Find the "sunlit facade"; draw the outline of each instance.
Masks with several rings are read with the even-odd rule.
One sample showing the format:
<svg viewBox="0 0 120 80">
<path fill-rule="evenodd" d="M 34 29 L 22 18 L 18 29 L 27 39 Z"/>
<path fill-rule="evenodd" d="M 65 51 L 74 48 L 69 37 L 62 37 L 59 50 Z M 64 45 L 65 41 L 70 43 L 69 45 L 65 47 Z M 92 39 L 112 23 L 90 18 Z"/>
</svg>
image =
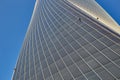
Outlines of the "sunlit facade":
<svg viewBox="0 0 120 80">
<path fill-rule="evenodd" d="M 120 78 L 120 35 L 119 33 L 120 29 L 115 22 L 106 12 L 101 12 L 104 11 L 101 7 L 94 1 L 96 0 L 37 0 L 35 6 L 31 20 L 31 21 L 28 28 L 21 51 L 14 71 L 13 80 L 119 80 Z M 97 7 L 95 11 L 100 10 L 98 16 L 97 12 L 96 14 L 94 12 L 89 5 L 94 5 Z M 84 6 L 80 5 L 83 3 L 87 3 L 88 2 L 92 3 L 88 5 L 85 6 L 88 6 L 87 10 Z M 103 17 L 99 16 L 102 15 L 105 16 L 108 20 L 107 22 Z M 94 13 L 92 16 L 90 13 Z M 109 24 L 110 22 L 111 26 L 107 24 Z"/>
</svg>

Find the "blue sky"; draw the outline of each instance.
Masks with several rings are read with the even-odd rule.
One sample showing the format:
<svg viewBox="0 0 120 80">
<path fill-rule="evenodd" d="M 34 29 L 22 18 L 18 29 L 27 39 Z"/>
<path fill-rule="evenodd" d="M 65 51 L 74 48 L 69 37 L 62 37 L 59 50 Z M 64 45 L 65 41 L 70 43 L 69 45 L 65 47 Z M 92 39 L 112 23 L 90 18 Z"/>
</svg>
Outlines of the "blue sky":
<svg viewBox="0 0 120 80">
<path fill-rule="evenodd" d="M 96 0 L 107 12 L 111 15 L 116 22 L 120 25 L 120 0 Z"/>
<path fill-rule="evenodd" d="M 35 1 L 36 0 L 0 0 L 0 80 L 11 80 L 11 78 L 15 64 L 16 64 L 16 60 L 18 56 L 20 49 L 22 45 L 23 40 L 28 26 L 32 13 Z"/>
<path fill-rule="evenodd" d="M 10 80 L 13 72 L 14 67 L 16 63 L 17 58 L 21 48 L 26 31 L 29 24 L 29 23 L 32 13 L 35 1 L 36 0 L 0 0 L 0 80 Z M 101 6 L 105 8 L 105 9 L 116 21 L 120 23 L 120 10 L 119 8 L 120 0 L 96 0 Z"/>
</svg>

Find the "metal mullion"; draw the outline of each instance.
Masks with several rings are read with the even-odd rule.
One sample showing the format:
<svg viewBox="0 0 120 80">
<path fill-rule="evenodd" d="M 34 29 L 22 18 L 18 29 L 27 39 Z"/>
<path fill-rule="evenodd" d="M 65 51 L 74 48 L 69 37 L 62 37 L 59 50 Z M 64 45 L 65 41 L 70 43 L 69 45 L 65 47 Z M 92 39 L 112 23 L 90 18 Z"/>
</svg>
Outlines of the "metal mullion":
<svg viewBox="0 0 120 80">
<path fill-rule="evenodd" d="M 117 45 L 119 45 L 120 46 L 119 44 L 118 44 L 114 41 L 110 39 L 105 35 L 104 35 L 92 27 L 91 28 L 93 29 L 108 39 Z M 120 56 L 119 54 L 114 51 L 114 50 L 109 47 L 107 47 L 111 50 L 119 56 Z M 90 27 L 90 25 L 85 22 L 82 23 L 84 23 Z M 100 42 L 106 46 L 108 46 L 103 43 L 103 42 L 99 41 Z M 74 15 L 69 11 L 72 15 L 76 17 L 75 15 Z M 60 6 L 59 3 L 58 5 Z M 63 8 L 65 9 L 64 6 Z M 99 40 L 98 38 L 97 40 Z M 61 7 L 62 7 L 62 6 L 61 5 Z M 67 9 L 67 11 L 68 11 L 68 10 Z M 76 12 L 77 12 L 77 11 L 76 10 Z M 74 20 L 74 22 L 75 22 L 75 21 Z M 91 34 L 91 33 L 90 32 L 90 34 Z"/>
<path fill-rule="evenodd" d="M 53 33 L 55 37 L 56 37 L 54 33 Z M 58 41 L 60 43 L 58 39 L 56 38 Z M 66 52 L 68 52 L 66 50 L 64 49 Z M 71 58 L 70 54 L 69 57 Z M 51 28 L 52 32 L 54 31 L 52 30 Z M 61 46 L 64 48 L 62 45 Z M 72 59 L 71 60 L 74 62 Z M 79 69 L 78 66 L 77 68 Z M 54 23 L 53 25 L 55 25 Z M 45 9 L 44 8 L 44 10 L 45 10 Z M 46 13 L 47 13 L 47 12 L 46 11 Z M 49 28 L 50 28 L 50 27 L 49 26 Z M 53 42 L 53 44 L 54 44 L 54 43 Z M 56 46 L 55 45 L 55 47 L 56 47 Z M 68 54 L 69 53 L 67 53 L 67 54 Z"/>
<path fill-rule="evenodd" d="M 23 53 L 22 53 L 23 51 L 21 52 L 20 62 L 19 62 L 19 66 L 20 66 L 18 71 L 17 71 L 18 73 L 17 73 L 18 75 L 17 75 L 17 79 L 20 80 L 20 73 L 21 71 L 20 70 L 21 70 L 21 66 L 22 66 L 21 63 L 23 57 Z M 23 50 L 23 49 L 22 49 Z"/>
<path fill-rule="evenodd" d="M 100 42 L 100 41 L 88 32 L 90 35 Z M 104 43 L 103 44 L 107 47 Z M 88 26 L 90 27 L 89 24 Z M 86 29 L 85 31 L 87 32 Z M 115 51 L 114 53 L 116 53 Z M 63 14 L 64 14 L 64 13 L 63 12 Z M 66 14 L 66 16 L 67 16 L 67 15 Z M 78 24 L 78 26 L 79 26 L 79 25 Z M 109 47 L 108 46 L 108 48 L 109 48 Z M 118 54 L 117 53 L 117 55 L 118 55 Z M 114 63 L 114 62 L 113 61 L 113 63 Z M 119 66 L 118 67 L 119 69 Z"/>
<path fill-rule="evenodd" d="M 77 67 L 85 78 L 88 80 L 88 79 L 84 74 L 79 68 L 78 65 Z M 65 40 L 67 41 L 66 38 Z M 63 36 L 63 35 L 62 34 L 62 36 Z M 72 46 L 72 48 L 73 48 L 73 47 Z M 65 51 L 66 51 L 66 50 L 65 49 Z M 70 56 L 70 58 L 71 58 L 71 57 Z M 75 63 L 75 65 L 76 65 L 76 64 Z"/>
<path fill-rule="evenodd" d="M 102 42 L 98 39 L 96 38 L 90 33 L 83 28 L 81 26 L 81 28 L 93 37 L 99 42 L 111 50 L 117 55 L 120 56 L 119 54 L 114 51 L 109 47 Z M 107 56 L 103 54 L 108 60 L 109 60 L 115 65 L 119 68 L 120 68 L 119 65 L 118 65 L 110 59 L 109 58 L 108 56 L 107 58 Z M 90 25 L 85 23 L 87 25 L 90 27 Z M 75 24 L 79 26 L 79 25 L 75 23 Z M 101 51 L 97 49 L 99 52 Z M 65 15 L 64 12 L 63 14 Z M 96 48 L 95 45 L 94 47 Z M 66 16 L 67 16 L 67 15 L 66 14 Z M 70 18 L 69 17 L 69 19 L 70 19 Z M 73 22 L 74 22 L 74 21 L 73 20 Z M 104 35 L 103 34 L 103 36 L 104 36 Z M 101 54 L 102 54 L 102 53 L 101 52 Z"/>
<path fill-rule="evenodd" d="M 82 73 L 82 76 L 84 76 L 84 78 L 86 78 L 88 80 L 87 77 L 84 74 L 81 69 L 78 66 L 66 50 L 62 44 L 61 45 L 66 52 L 68 56 L 68 55 L 77 68 L 78 68 L 78 69 Z M 61 42 L 57 39 L 57 37 L 55 36 L 54 32 L 52 31 L 57 40 L 58 40 L 59 43 Z M 62 36 L 67 41 L 68 44 L 70 43 Z M 59 33 L 61 33 L 59 32 Z M 72 47 L 74 49 L 74 48 Z M 55 26 L 55 25 L 54 25 Z M 52 29 L 51 29 L 52 30 Z M 59 31 L 59 30 L 58 30 Z"/>
<path fill-rule="evenodd" d="M 53 56 L 52 55 L 47 43 L 46 43 L 49 51 L 51 55 L 52 59 L 53 60 L 55 64 L 57 69 L 58 69 L 59 74 L 61 75 L 59 70 L 57 66 Z M 63 78 L 63 80 L 64 80 L 64 79 Z"/>
<path fill-rule="evenodd" d="M 91 28 L 93 29 L 105 37 L 108 38 L 111 41 L 116 44 L 115 44 L 120 46 L 120 44 L 117 43 L 105 35 L 97 30 L 98 30 L 92 27 Z M 108 30 L 101 27 L 103 29 L 108 32 L 120 39 L 119 37 L 109 31 Z M 74 15 L 69 11 L 73 16 L 77 17 Z M 94 23 L 99 26 L 101 26 L 92 21 Z M 74 10 L 75 12 L 77 12 L 78 14 L 81 14 Z M 86 22 L 83 23 L 88 24 Z M 84 15 L 81 16 L 85 17 Z M 69 7 L 68 5 L 65 5 Z M 87 19 L 90 19 L 86 17 Z M 64 7 L 63 8 L 65 9 Z M 71 7 L 70 7 L 72 9 Z M 62 7 L 62 6 L 61 6 Z M 68 10 L 67 11 L 68 11 Z M 89 24 L 88 25 L 89 25 Z M 90 27 L 90 26 L 89 27 Z"/>
<path fill-rule="evenodd" d="M 94 71 L 91 66 L 88 65 L 84 59 L 85 58 L 83 58 L 80 56 L 83 60 L 89 67 L 90 69 L 91 67 L 91 70 L 95 73 L 96 73 L 96 74 L 101 80 L 101 77 Z M 74 40 L 73 36 L 69 35 L 73 38 Z M 75 49 L 76 53 L 78 52 L 76 51 Z M 56 13 L 55 10 L 54 12 Z M 69 23 L 68 25 L 70 26 Z M 75 41 L 77 42 L 76 39 Z M 71 47 L 74 49 L 72 46 Z M 60 17 L 60 16 L 59 15 L 59 17 Z M 59 24 L 60 24 L 60 23 L 59 22 Z M 67 41 L 67 40 L 66 39 L 66 41 Z"/>
<path fill-rule="evenodd" d="M 40 44 L 41 49 L 42 47 L 40 36 L 40 32 L 38 27 L 42 26 L 41 25 L 41 23 L 39 22 L 41 22 L 39 18 L 41 18 L 39 16 L 39 12 L 38 13 L 38 18 L 37 16 L 38 20 L 38 26 L 36 28 L 37 33 L 39 36 L 38 35 L 38 40 Z M 40 64 L 42 72 L 42 73 L 44 80 L 45 80 L 45 75 L 43 71 L 43 68 L 41 60 L 39 53 L 40 53 L 39 50 L 37 42 L 36 41 L 37 46 L 37 49 L 39 57 Z M 41 7 L 43 5 L 38 6 Z M 39 3 L 41 3 L 40 1 Z M 39 10 L 39 8 L 37 9 Z M 38 1 L 39 1 L 40 0 L 38 0 Z M 42 50 L 43 52 L 43 49 Z"/>
<path fill-rule="evenodd" d="M 94 55 L 93 57 L 95 60 L 98 60 L 96 58 L 94 58 Z M 89 41 L 86 41 L 91 44 Z M 93 56 L 90 53 L 89 55 Z M 99 61 L 97 61 L 99 63 Z M 86 51 L 89 52 L 89 51 Z M 95 47 L 95 48 L 97 48 Z M 64 13 L 63 13 L 64 14 Z M 86 39 L 85 40 L 86 40 Z M 101 63 L 100 63 L 101 64 Z M 110 73 L 111 73 L 111 72 Z M 112 75 L 112 74 L 111 74 Z M 114 75 L 113 75 L 114 76 Z"/>
<path fill-rule="evenodd" d="M 111 32 L 109 32 L 110 31 L 104 28 L 103 29 L 107 31 L 118 38 L 120 39 L 120 38 Z M 84 15 L 82 13 L 82 16 L 87 18 L 88 19 L 89 19 L 90 22 L 90 19 L 88 18 Z M 69 2 L 64 0 L 62 0 L 68 4 Z M 76 12 L 79 14 L 81 14 L 81 13 L 78 12 L 74 10 Z M 101 25 L 99 25 L 96 23 L 92 21 L 94 23 L 99 26 Z M 72 9 L 71 7 L 67 5 L 69 7 Z M 102 28 L 103 27 L 101 27 L 101 28 Z"/>
<path fill-rule="evenodd" d="M 114 51 L 109 47 L 102 42 L 98 39 L 93 36 L 93 35 L 88 32 L 92 37 L 93 37 L 99 42 L 109 49 L 114 53 L 119 56 L 120 56 L 119 54 Z M 105 55 L 98 49 L 93 45 L 92 46 L 94 47 L 103 55 L 115 65 L 119 68 L 120 68 L 119 65 L 118 65 L 108 57 Z M 87 32 L 87 31 L 86 30 L 86 32 Z"/>
<path fill-rule="evenodd" d="M 78 69 L 82 74 L 82 76 L 83 76 L 87 79 L 81 70 L 81 68 L 80 70 L 78 66 L 69 54 L 66 50 L 62 44 L 61 45 L 66 52 L 69 57 L 70 57 L 72 61 L 76 66 Z M 60 42 L 56 36 L 55 35 L 54 31 L 51 29 L 58 42 L 60 43 Z M 55 24 L 54 25 L 55 27 Z"/>
<path fill-rule="evenodd" d="M 51 70 L 50 70 L 50 67 L 48 63 L 46 55 L 44 54 L 44 50 L 42 46 L 43 54 L 45 56 L 45 60 L 47 62 L 47 65 L 51 76 L 50 77 L 52 77 L 52 79 L 54 80 Z M 41 28 L 42 26 L 40 26 L 40 30 L 42 32 L 42 36 L 43 36 L 44 41 L 46 40 L 44 39 L 44 34 L 43 34 L 43 31 L 42 28 Z M 39 18 L 41 19 L 41 22 L 43 24 L 44 27 L 44 23 L 43 23 L 42 17 Z M 40 14 L 42 14 L 42 8 Z M 46 43 L 46 42 L 45 42 Z M 43 45 L 43 44 L 42 44 Z M 45 44 L 46 45 L 46 44 Z"/>
<path fill-rule="evenodd" d="M 97 59 L 93 57 L 95 60 Z M 87 41 L 88 43 L 90 42 L 88 41 Z M 90 55 L 92 56 L 93 55 L 89 54 Z M 87 52 L 89 52 L 88 50 Z M 97 62 L 99 62 L 98 60 Z M 85 40 L 86 40 L 86 39 L 85 38 Z"/>
<path fill-rule="evenodd" d="M 25 63 L 24 70 L 24 80 L 25 80 L 26 76 L 25 77 L 26 73 L 25 70 L 26 72 L 26 60 L 27 56 L 26 58 L 27 54 L 28 46 L 28 42 L 26 42 L 26 48 L 25 57 L 25 61 L 24 65 Z"/>
<path fill-rule="evenodd" d="M 88 52 L 88 51 L 87 50 L 87 52 Z"/>
<path fill-rule="evenodd" d="M 49 67 L 47 59 L 44 53 L 44 51 L 43 47 L 42 47 L 43 53 L 44 57 L 45 56 L 45 60 L 47 63 L 48 68 L 51 76 L 53 80 L 54 80 L 52 73 L 50 69 L 50 65 Z M 44 35 L 43 32 L 42 27 L 40 25 L 40 30 L 42 33 L 42 34 L 44 41 L 45 41 Z M 44 27 L 43 19 L 42 21 L 42 17 L 40 17 L 41 22 L 43 25 Z M 42 13 L 42 8 L 39 9 L 41 9 L 40 14 L 40 15 L 44 13 Z M 42 45 L 42 44 L 41 42 L 41 47 Z M 43 5 L 44 5 L 44 4 L 43 3 Z M 42 6 L 41 5 L 41 7 L 42 7 Z M 46 43 L 47 42 L 45 42 L 45 43 Z"/>
<path fill-rule="evenodd" d="M 48 44 L 47 44 L 47 47 L 48 47 L 50 53 L 53 60 L 55 64 L 57 69 L 58 69 L 58 71 L 62 79 L 64 80 L 64 78 L 63 77 L 62 74 L 60 72 L 59 68 L 58 67 L 55 60 L 54 60 L 54 58 L 48 46 Z M 49 38 L 51 42 L 50 36 L 48 35 L 48 32 L 46 31 Z M 47 24 L 49 23 L 46 21 L 47 22 Z M 48 26 L 50 26 L 49 24 Z M 61 60 L 63 61 L 62 59 Z M 46 20 L 46 18 L 45 19 Z M 43 6 L 44 7 L 44 6 Z M 44 9 L 45 9 L 45 8 Z M 46 29 L 45 29 L 46 30 Z M 60 55 L 59 55 L 60 56 Z"/>
<path fill-rule="evenodd" d="M 99 42 L 109 49 L 114 53 L 120 57 L 120 55 L 114 51 L 114 50 L 109 47 L 104 43 L 99 40 L 100 39 L 95 38 L 92 34 L 88 32 L 92 37 L 93 37 Z M 120 66 L 119 66 L 116 64 L 110 59 L 109 58 L 109 56 L 108 58 L 105 54 L 104 56 L 105 56 L 118 67 L 119 69 L 120 67 Z M 88 24 L 88 26 L 89 26 L 89 25 Z M 104 37 L 105 37 L 105 36 L 104 35 Z M 99 49 L 99 51 L 100 51 L 100 50 Z"/>
<path fill-rule="evenodd" d="M 100 32 L 92 27 L 91 28 L 93 29 L 108 39 L 117 45 L 119 45 L 120 47 L 120 45 L 116 43 L 116 42 L 112 40 L 108 37 L 105 35 L 104 35 Z M 120 56 L 120 55 L 116 53 L 113 49 L 110 48 L 113 52 Z M 75 15 L 74 15 L 69 11 L 72 15 L 76 17 Z M 78 12 L 74 10 L 74 11 L 78 13 Z M 86 22 L 83 23 L 88 24 Z M 67 5 L 66 5 L 66 6 L 70 7 Z M 64 6 L 63 8 L 65 9 Z M 72 9 L 71 6 L 70 8 Z M 88 25 L 90 28 L 89 24 Z M 59 5 L 59 4 L 58 3 L 58 5 Z M 61 7 L 62 7 L 62 6 L 61 5 Z M 67 11 L 68 11 L 68 10 L 67 9 Z M 98 26 L 99 26 L 99 25 L 98 24 Z M 105 29 L 104 28 L 104 30 L 105 30 Z"/>
<path fill-rule="evenodd" d="M 17 72 L 21 69 L 19 69 L 20 67 L 20 63 L 22 56 L 22 50 L 21 50 L 18 60 L 17 64 L 15 68 L 14 76 L 13 79 L 17 79 L 15 78 L 18 77 L 18 73 L 20 72 Z"/>
<path fill-rule="evenodd" d="M 32 48 L 31 50 L 32 44 L 32 30 L 30 33 L 30 41 L 29 52 L 29 66 L 30 66 L 29 70 L 29 74 L 30 80 L 32 79 L 31 74 L 31 68 L 30 70 L 31 66 L 31 61 L 30 63 L 31 59 L 31 56 L 30 55 L 32 55 L 31 52 Z M 32 28 L 31 27 L 31 29 L 32 29 Z"/>
<path fill-rule="evenodd" d="M 19 71 L 20 69 L 19 74 L 19 80 L 21 79 L 21 70 L 24 70 L 22 68 L 24 56 L 25 53 L 24 52 L 26 44 L 27 43 L 25 43 L 22 50 L 21 55 L 22 56 L 20 60 L 22 61 L 20 61 L 21 65 Z"/>
<path fill-rule="evenodd" d="M 115 63 L 112 61 L 106 56 L 105 55 L 103 56 L 107 57 L 107 59 L 108 59 L 115 65 L 119 68 L 119 66 Z M 109 71 L 110 74 L 115 77 L 112 72 Z M 92 46 L 93 46 L 93 45 L 92 44 Z M 96 49 L 97 49 L 97 48 L 96 47 Z M 99 61 L 98 60 L 98 62 L 99 62 Z M 107 69 L 107 71 L 108 71 L 108 70 Z"/>
<path fill-rule="evenodd" d="M 56 67 L 60 75 L 60 72 L 57 66 L 53 56 L 52 55 L 47 43 L 45 39 L 45 42 L 47 46 L 49 53 L 50 51 L 50 56 L 51 56 L 53 61 L 54 61 Z"/>
<path fill-rule="evenodd" d="M 31 45 L 30 44 L 28 50 L 29 48 L 28 56 L 29 54 L 29 73 L 28 76 L 29 74 L 29 79 L 31 80 L 30 69 L 30 59 L 31 61 L 30 56 L 30 49 Z M 31 44 L 31 37 L 32 35 L 30 35 L 29 43 Z M 31 34 L 31 32 L 29 33 Z"/>
<path fill-rule="evenodd" d="M 46 61 L 49 72 L 50 72 L 50 69 L 47 62 L 46 57 L 44 54 L 44 50 L 42 44 L 40 37 L 39 38 L 40 44 L 43 52 L 44 58 L 45 56 L 45 61 Z M 43 71 L 44 76 L 44 80 L 45 80 L 45 75 Z M 42 63 L 41 65 L 41 66 L 43 70 Z M 39 29 L 37 27 L 38 31 L 39 32 Z M 38 26 L 41 27 L 41 26 L 42 25 Z M 41 33 L 37 33 L 39 34 Z M 41 18 L 41 17 L 40 16 L 40 18 Z"/>
<path fill-rule="evenodd" d="M 20 70 L 23 70 L 20 72 L 20 77 L 21 79 L 23 77 L 24 80 L 24 66 L 23 67 L 25 60 L 25 53 L 24 51 L 23 56 L 21 68 Z M 22 73 L 23 71 L 23 74 L 21 74 Z"/>
<path fill-rule="evenodd" d="M 30 40 L 28 40 L 27 53 L 26 53 L 28 57 L 27 56 L 28 60 L 27 58 L 28 63 L 27 63 L 29 67 L 28 71 L 29 73 L 27 74 L 29 79 L 30 75 L 30 64 L 29 61 L 30 63 L 29 56 L 29 45 L 30 47 L 29 43 L 30 45 Z"/>
<path fill-rule="evenodd" d="M 41 59 L 40 60 L 39 49 L 38 48 L 37 40 L 36 40 L 36 48 L 37 48 L 37 53 L 39 57 L 38 58 L 39 58 L 39 64 L 40 64 L 40 67 L 42 72 L 43 79 L 45 80 L 44 73 L 43 73 L 43 68 L 42 67 L 41 61 L 40 61 Z M 38 30 L 38 26 L 36 26 L 36 31 L 39 36 L 39 30 Z M 37 38 L 40 39 L 40 38 Z M 35 36 L 36 37 L 36 35 Z M 36 38 L 35 38 L 36 39 Z M 40 41 L 40 40 L 39 41 Z"/>
<path fill-rule="evenodd" d="M 50 50 L 46 41 L 45 39 L 45 41 L 46 43 L 49 51 L 54 62 L 56 66 L 56 68 L 57 68 L 60 75 L 63 80 L 64 80 L 57 66 L 56 61 L 55 61 L 53 56 Z M 46 31 L 49 38 L 50 40 L 50 38 L 47 31 Z M 49 23 L 47 22 L 46 20 L 47 24 Z M 48 26 L 50 26 L 49 24 Z M 43 5 L 43 7 L 44 7 L 44 6 Z M 46 30 L 46 29 L 45 28 L 45 30 Z"/>
<path fill-rule="evenodd" d="M 61 58 L 60 54 L 58 54 L 63 62 L 66 68 L 69 72 L 73 79 L 75 80 L 75 79 L 72 74 L 69 70 L 67 66 L 64 62 L 62 56 Z M 57 52 L 58 53 L 59 53 L 57 49 L 56 48 L 56 47 L 50 37 L 50 40 L 55 48 Z"/>
<path fill-rule="evenodd" d="M 35 80 L 37 80 L 36 67 L 35 62 L 35 58 L 34 53 L 35 55 L 34 50 L 34 44 L 33 46 L 34 42 L 33 44 L 34 40 L 33 37 L 34 39 L 33 35 L 34 37 L 34 30 L 33 28 L 32 37 L 32 49 L 33 55 L 32 53 L 33 57 L 33 61 L 34 63 L 33 67 L 34 65 L 35 75 Z"/>
</svg>

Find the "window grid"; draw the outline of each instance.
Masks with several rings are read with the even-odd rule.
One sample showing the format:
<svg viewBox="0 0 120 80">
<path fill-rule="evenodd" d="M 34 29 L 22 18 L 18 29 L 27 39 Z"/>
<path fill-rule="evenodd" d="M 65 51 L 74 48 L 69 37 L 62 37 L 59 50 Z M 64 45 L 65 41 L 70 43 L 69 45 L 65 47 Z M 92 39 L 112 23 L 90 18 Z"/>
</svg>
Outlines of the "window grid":
<svg viewBox="0 0 120 80">
<path fill-rule="evenodd" d="M 89 20 L 85 18 L 87 17 L 74 10 L 71 6 L 67 5 L 68 4 L 67 0 L 38 0 L 38 1 L 32 22 L 29 27 L 30 27 L 24 42 L 20 55 L 18 59 L 13 78 L 13 80 L 36 80 L 40 79 L 45 80 L 86 80 L 90 79 L 95 80 L 116 80 L 120 79 L 120 48 L 120 37 L 94 22 Z M 95 27 L 97 26 L 98 28 Z M 107 75 L 102 75 L 105 74 Z"/>
</svg>

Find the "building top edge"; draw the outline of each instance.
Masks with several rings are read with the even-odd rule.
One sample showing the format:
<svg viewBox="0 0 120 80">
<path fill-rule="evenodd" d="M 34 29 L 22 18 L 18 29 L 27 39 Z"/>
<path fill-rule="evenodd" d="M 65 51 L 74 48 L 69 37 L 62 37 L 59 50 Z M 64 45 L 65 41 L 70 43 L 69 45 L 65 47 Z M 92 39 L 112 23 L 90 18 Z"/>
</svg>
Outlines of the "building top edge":
<svg viewBox="0 0 120 80">
<path fill-rule="evenodd" d="M 81 10 L 87 14 L 101 23 L 107 26 L 108 28 L 117 33 L 120 35 L 120 27 L 117 23 L 104 9 L 94 0 L 66 0 L 69 2 L 73 5 Z"/>
</svg>

